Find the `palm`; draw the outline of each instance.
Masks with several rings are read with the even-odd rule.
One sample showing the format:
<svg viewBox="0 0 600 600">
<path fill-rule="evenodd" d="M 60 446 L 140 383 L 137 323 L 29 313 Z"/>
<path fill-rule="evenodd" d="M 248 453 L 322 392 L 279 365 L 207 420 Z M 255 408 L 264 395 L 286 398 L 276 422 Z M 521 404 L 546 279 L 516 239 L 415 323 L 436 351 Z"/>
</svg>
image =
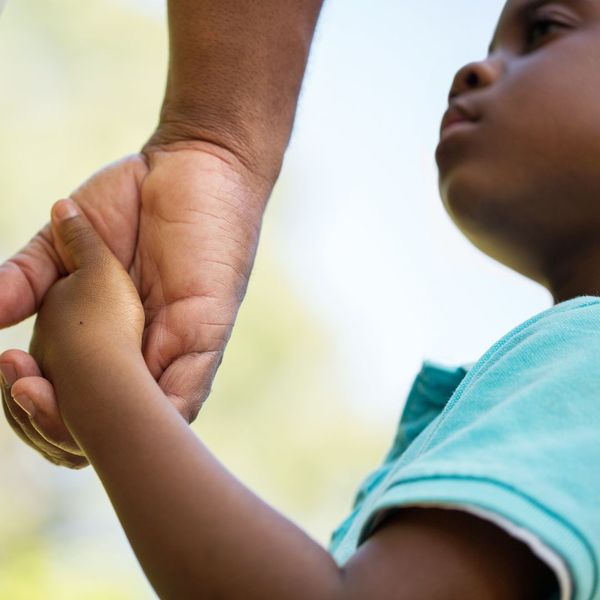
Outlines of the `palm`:
<svg viewBox="0 0 600 600">
<path fill-rule="evenodd" d="M 152 374 L 188 421 L 193 420 L 210 390 L 211 382 L 232 329 L 236 314 L 244 294 L 256 247 L 260 222 L 260 211 L 252 208 L 256 203 L 238 176 L 220 160 L 207 153 L 189 150 L 155 154 L 151 159 L 151 169 L 141 188 L 141 205 L 138 243 L 130 272 L 142 300 L 146 317 L 143 345 L 145 359 Z"/>
<path fill-rule="evenodd" d="M 143 344 L 144 357 L 152 374 L 181 414 L 189 421 L 194 419 L 208 393 L 244 294 L 255 252 L 264 204 L 238 170 L 202 147 L 155 152 L 149 158 L 149 164 L 139 155 L 131 156 L 102 170 L 81 186 L 73 196 L 104 240 L 129 272 L 142 300 L 146 317 Z M 48 288 L 64 270 L 52 245 L 49 230 L 44 228 L 25 249 L 0 269 L 0 289 L 11 295 L 0 298 L 0 305 L 3 309 L 0 326 L 18 322 L 38 309 Z M 48 423 L 45 431 L 36 431 L 5 394 L 8 420 L 20 436 L 54 462 L 71 466 L 81 466 L 80 452 L 57 413 L 53 423 Z M 22 354 L 13 360 L 23 365 L 20 376 L 36 374 L 32 358 Z M 15 302 L 13 298 L 30 298 L 29 303 Z"/>
</svg>

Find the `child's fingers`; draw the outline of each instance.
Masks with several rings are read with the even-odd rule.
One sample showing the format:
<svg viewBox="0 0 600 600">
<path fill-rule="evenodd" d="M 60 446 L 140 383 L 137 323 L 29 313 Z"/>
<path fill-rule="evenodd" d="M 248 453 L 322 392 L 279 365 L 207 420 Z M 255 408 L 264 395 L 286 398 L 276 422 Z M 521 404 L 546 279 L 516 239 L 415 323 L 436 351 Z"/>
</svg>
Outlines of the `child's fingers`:
<svg viewBox="0 0 600 600">
<path fill-rule="evenodd" d="M 57 220 L 54 216 L 55 208 L 58 203 L 55 203 L 51 210 L 52 219 L 51 217 L 50 228 L 52 233 L 53 247 L 59 256 L 62 263 L 67 272 L 71 273 L 75 270 L 75 266 L 73 260 L 70 256 L 61 237 L 57 227 Z"/>
<path fill-rule="evenodd" d="M 51 437 L 63 440 L 64 434 L 70 435 L 61 419 L 54 427 L 64 427 L 63 435 L 54 431 L 51 436 L 44 437 L 34 426 L 34 424 L 25 411 L 16 403 L 11 395 L 12 386 L 21 379 L 30 378 L 41 378 L 41 372 L 36 362 L 29 353 L 16 349 L 5 350 L 0 355 L 0 368 L 3 374 L 1 386 L 4 412 L 9 425 L 24 442 L 35 449 L 51 462 L 73 468 L 80 468 L 88 464 L 81 452 L 76 446 L 71 450 L 64 450 L 46 438 Z M 70 448 L 71 444 L 67 443 L 65 447 Z"/>
<path fill-rule="evenodd" d="M 3 383 L 0 387 L 2 391 L 2 404 L 7 421 L 17 436 L 24 442 L 36 450 L 46 459 L 54 464 L 68 467 L 74 469 L 79 469 L 87 465 L 89 461 L 84 457 L 65 451 L 44 439 L 36 430 L 28 416 L 11 397 L 10 388 Z"/>
<path fill-rule="evenodd" d="M 14 401 L 29 415 L 29 419 L 33 427 L 41 437 L 53 445 L 69 453 L 82 456 L 82 452 L 66 427 L 59 412 L 54 390 L 52 384 L 42 377 L 30 376 L 18 379 L 11 389 L 11 395 Z"/>
<path fill-rule="evenodd" d="M 51 213 L 52 219 L 51 226 L 56 250 L 68 272 L 71 273 L 87 264 L 99 264 L 105 256 L 113 257 L 102 239 L 74 201 L 70 199 L 62 199 L 53 205 Z"/>
</svg>

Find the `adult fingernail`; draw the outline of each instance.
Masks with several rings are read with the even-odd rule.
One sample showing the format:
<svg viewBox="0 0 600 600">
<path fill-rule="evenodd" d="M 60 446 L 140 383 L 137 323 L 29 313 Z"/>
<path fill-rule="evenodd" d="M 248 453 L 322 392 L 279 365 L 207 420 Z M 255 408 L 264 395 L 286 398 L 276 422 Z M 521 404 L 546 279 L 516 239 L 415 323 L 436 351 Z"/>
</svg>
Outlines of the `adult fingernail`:
<svg viewBox="0 0 600 600">
<path fill-rule="evenodd" d="M 69 219 L 78 215 L 79 211 L 76 206 L 74 202 L 70 199 L 64 199 L 66 200 L 61 200 L 56 203 L 53 208 L 53 213 L 57 220 L 57 221 L 61 221 Z"/>
<path fill-rule="evenodd" d="M 9 363 L 0 363 L 0 371 L 5 382 L 8 387 L 12 387 L 17 379 L 16 371 L 13 365 Z"/>
<path fill-rule="evenodd" d="M 35 413 L 35 407 L 33 403 L 29 397 L 25 395 L 18 395 L 13 397 L 13 399 L 31 418 Z"/>
</svg>

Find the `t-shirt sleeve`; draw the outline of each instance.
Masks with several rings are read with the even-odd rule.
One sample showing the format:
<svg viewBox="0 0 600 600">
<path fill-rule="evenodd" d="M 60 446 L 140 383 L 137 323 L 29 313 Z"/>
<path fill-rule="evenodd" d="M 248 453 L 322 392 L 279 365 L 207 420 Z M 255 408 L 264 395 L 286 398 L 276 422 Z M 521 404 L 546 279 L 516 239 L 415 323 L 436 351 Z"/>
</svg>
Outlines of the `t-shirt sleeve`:
<svg viewBox="0 0 600 600">
<path fill-rule="evenodd" d="M 467 510 L 492 521 L 526 543 L 556 573 L 561 589 L 561 597 L 579 600 L 600 598 L 598 586 L 598 558 L 600 554 L 600 316 L 598 303 L 553 314 L 514 331 L 491 348 L 467 374 L 439 417 L 414 443 L 417 449 L 410 462 L 402 461 L 388 474 L 383 492 L 371 508 L 359 537 L 359 543 L 367 538 L 387 511 L 407 505 L 434 505 Z"/>
</svg>

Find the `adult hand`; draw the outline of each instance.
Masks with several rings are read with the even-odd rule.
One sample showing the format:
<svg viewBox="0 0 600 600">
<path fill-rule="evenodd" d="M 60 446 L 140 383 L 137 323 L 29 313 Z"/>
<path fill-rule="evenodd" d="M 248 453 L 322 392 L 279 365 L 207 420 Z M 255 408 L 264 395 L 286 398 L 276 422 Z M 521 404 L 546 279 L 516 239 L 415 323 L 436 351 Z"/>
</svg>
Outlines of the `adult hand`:
<svg viewBox="0 0 600 600">
<path fill-rule="evenodd" d="M 156 146 L 141 155 L 130 156 L 103 169 L 82 185 L 72 196 L 98 232 L 129 273 L 142 300 L 146 319 L 143 340 L 143 352 L 148 368 L 175 407 L 189 423 L 194 420 L 209 392 L 246 289 L 257 246 L 263 212 L 272 186 L 271 179 L 255 175 L 230 153 L 219 146 L 203 142 L 180 142 Z M 88 464 L 76 441 L 63 423 L 50 382 L 38 378 L 34 384 L 41 387 L 34 407 L 19 399 L 31 416 L 11 398 L 10 389 L 16 379 L 41 376 L 32 345 L 32 355 L 18 350 L 10 350 L 0 354 L 0 367 L 6 379 L 2 386 L 4 410 L 9 423 L 20 437 L 53 463 L 79 469 Z M 24 249 L 0 267 L 0 328 L 12 325 L 35 313 L 40 307 L 48 290 L 66 271 L 60 246 L 55 247 L 50 228 L 47 224 Z"/>
<path fill-rule="evenodd" d="M 168 0 L 169 70 L 158 128 L 145 147 L 144 156 L 130 157 L 98 173 L 72 196 L 130 274 L 142 299 L 146 321 L 142 347 L 149 370 L 186 420 L 193 421 L 209 391 L 246 288 L 255 253 L 265 203 L 278 174 L 291 131 L 303 75 L 322 0 L 205 0 Z M 31 419 L 10 397 L 8 384 L 3 389 L 5 410 L 16 432 L 53 462 L 73 467 L 87 464 L 77 444 L 60 419 L 51 384 L 41 378 L 34 356 L 14 350 L 0 355 L 0 364 L 10 381 L 32 375 L 31 384 L 43 387 L 34 394 L 37 403 Z M 0 327 L 14 324 L 38 310 L 49 287 L 64 273 L 60 248 L 55 249 L 48 226 L 20 253 L 0 268 Z"/>
</svg>

